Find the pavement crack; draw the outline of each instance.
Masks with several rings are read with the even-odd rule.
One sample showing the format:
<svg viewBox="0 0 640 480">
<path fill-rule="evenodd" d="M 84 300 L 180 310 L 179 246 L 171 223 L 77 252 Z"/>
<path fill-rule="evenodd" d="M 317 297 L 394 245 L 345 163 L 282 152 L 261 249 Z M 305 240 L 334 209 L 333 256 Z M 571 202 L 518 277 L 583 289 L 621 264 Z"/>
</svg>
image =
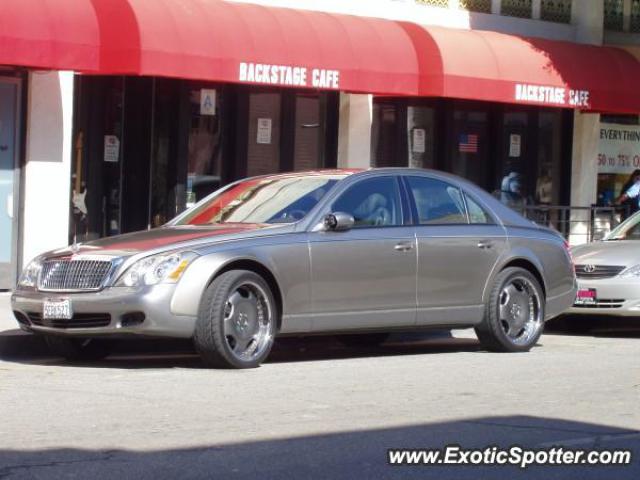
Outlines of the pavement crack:
<svg viewBox="0 0 640 480">
<path fill-rule="evenodd" d="M 10 465 L 7 465 L 0 467 L 0 479 L 8 478 L 11 475 L 22 470 L 30 470 L 34 468 L 42 468 L 63 466 L 100 461 L 110 461 L 116 456 L 117 452 L 115 451 L 106 451 L 101 454 L 80 459 L 64 460 L 55 460 L 47 462 Z"/>
</svg>

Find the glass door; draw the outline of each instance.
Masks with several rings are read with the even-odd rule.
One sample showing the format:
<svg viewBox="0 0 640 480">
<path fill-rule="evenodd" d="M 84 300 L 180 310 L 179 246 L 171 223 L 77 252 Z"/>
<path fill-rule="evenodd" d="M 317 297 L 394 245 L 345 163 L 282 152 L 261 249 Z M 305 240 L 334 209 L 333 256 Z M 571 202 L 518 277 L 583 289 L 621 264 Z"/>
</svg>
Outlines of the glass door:
<svg viewBox="0 0 640 480">
<path fill-rule="evenodd" d="M 20 87 L 19 81 L 12 79 L 0 79 L 0 289 L 8 289 L 13 287 L 16 279 L 17 261 L 16 243 L 17 235 L 16 223 L 17 219 L 16 210 L 17 202 L 17 147 L 18 106 Z"/>
</svg>

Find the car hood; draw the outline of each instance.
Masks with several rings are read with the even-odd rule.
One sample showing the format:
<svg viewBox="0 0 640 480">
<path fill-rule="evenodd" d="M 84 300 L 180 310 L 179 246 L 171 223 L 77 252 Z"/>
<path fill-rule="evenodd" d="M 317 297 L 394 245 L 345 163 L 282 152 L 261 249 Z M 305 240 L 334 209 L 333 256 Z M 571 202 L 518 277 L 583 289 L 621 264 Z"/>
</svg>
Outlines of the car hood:
<svg viewBox="0 0 640 480">
<path fill-rule="evenodd" d="M 600 241 L 582 245 L 572 248 L 573 259 L 576 264 L 609 265 L 629 266 L 633 265 L 640 264 L 640 241 L 636 240 L 624 240 L 620 241 Z"/>
<path fill-rule="evenodd" d="M 144 252 L 158 252 L 179 249 L 196 249 L 201 246 L 227 241 L 245 239 L 260 236 L 287 233 L 293 229 L 293 225 L 287 224 L 272 225 L 268 224 L 226 224 L 222 225 L 200 226 L 166 226 L 146 231 L 142 231 L 110 237 L 70 246 L 64 249 L 50 252 L 55 255 L 64 255 L 68 254 L 81 255 L 104 255 L 122 257 L 127 257 Z"/>
</svg>

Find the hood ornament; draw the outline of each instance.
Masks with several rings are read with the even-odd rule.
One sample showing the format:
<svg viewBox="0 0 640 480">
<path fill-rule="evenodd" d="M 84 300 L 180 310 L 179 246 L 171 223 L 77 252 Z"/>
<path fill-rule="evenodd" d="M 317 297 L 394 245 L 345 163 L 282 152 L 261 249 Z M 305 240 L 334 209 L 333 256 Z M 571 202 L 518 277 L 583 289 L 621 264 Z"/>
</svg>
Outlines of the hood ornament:
<svg viewBox="0 0 640 480">
<path fill-rule="evenodd" d="M 74 242 L 71 246 L 71 250 L 73 254 L 75 254 L 79 252 L 81 243 L 76 243 L 74 240 Z"/>
</svg>

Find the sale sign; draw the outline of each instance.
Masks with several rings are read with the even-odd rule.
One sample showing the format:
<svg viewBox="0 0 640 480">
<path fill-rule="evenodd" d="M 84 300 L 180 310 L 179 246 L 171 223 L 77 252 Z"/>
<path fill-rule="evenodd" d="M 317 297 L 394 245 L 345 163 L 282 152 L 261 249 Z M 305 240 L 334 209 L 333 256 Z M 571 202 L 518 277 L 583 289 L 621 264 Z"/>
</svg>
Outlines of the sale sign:
<svg viewBox="0 0 640 480">
<path fill-rule="evenodd" d="M 640 126 L 631 125 L 609 124 L 602 123 L 600 126 L 599 147 L 597 158 L 598 173 L 626 174 L 630 174 L 636 169 L 640 168 Z"/>
</svg>

